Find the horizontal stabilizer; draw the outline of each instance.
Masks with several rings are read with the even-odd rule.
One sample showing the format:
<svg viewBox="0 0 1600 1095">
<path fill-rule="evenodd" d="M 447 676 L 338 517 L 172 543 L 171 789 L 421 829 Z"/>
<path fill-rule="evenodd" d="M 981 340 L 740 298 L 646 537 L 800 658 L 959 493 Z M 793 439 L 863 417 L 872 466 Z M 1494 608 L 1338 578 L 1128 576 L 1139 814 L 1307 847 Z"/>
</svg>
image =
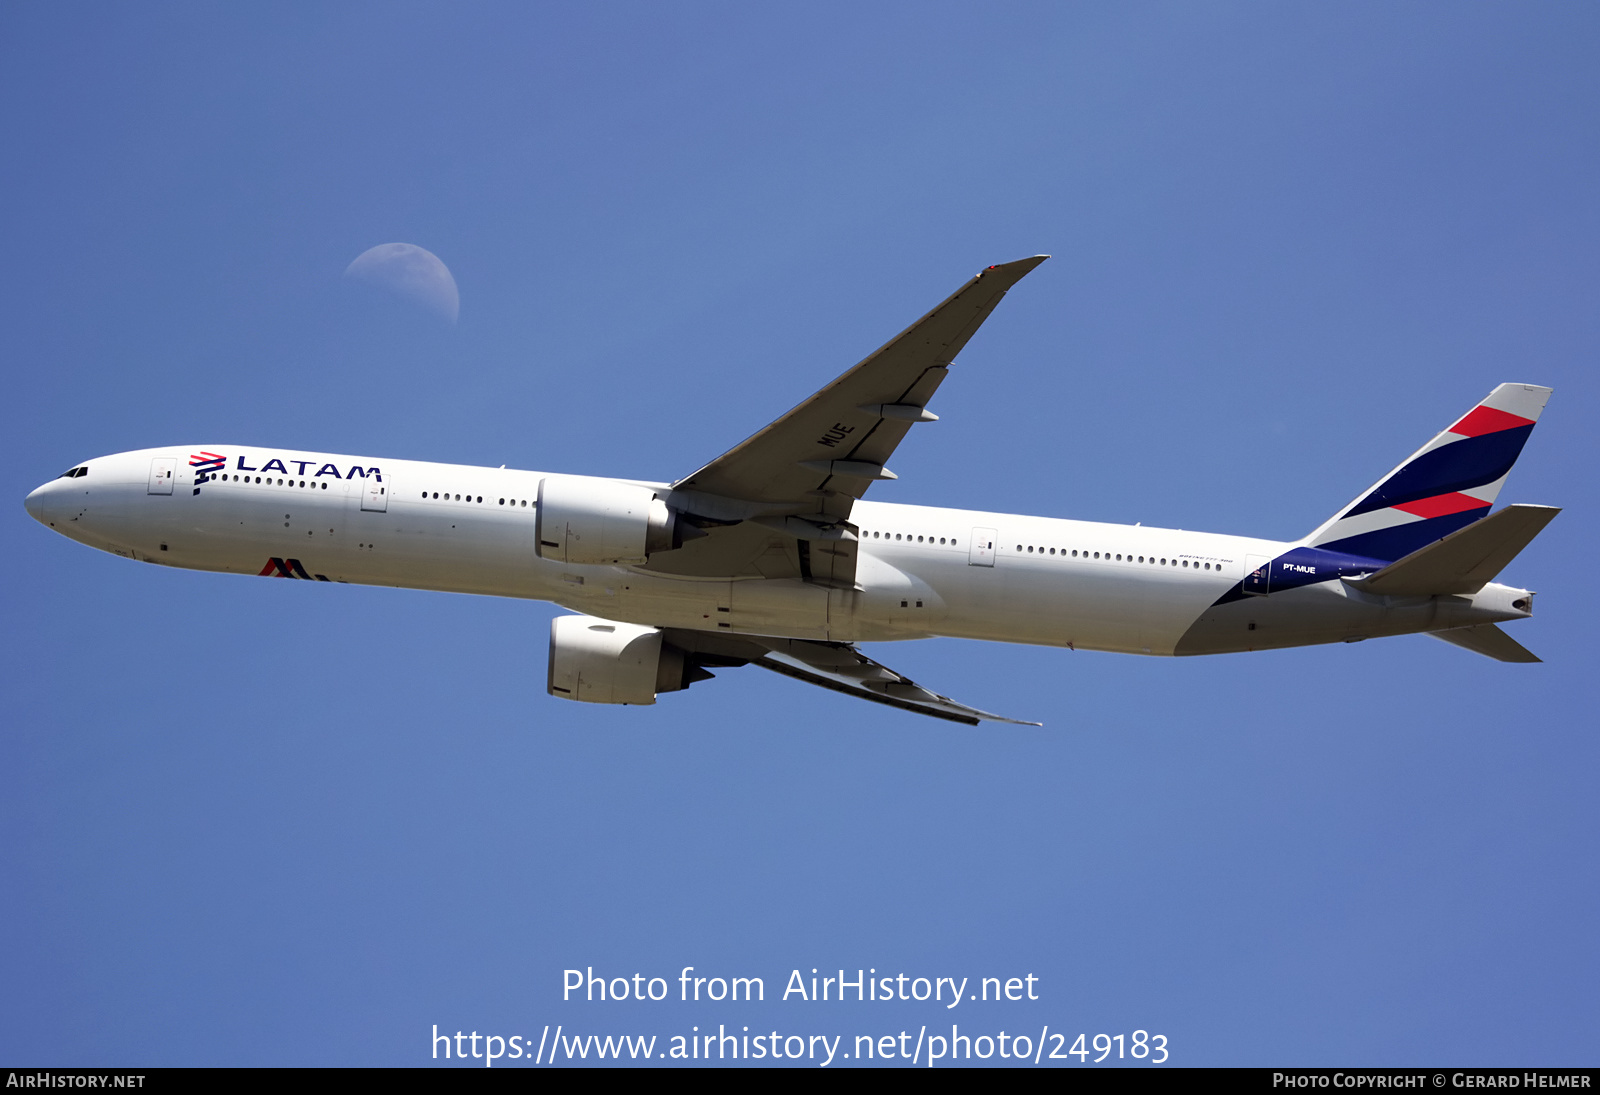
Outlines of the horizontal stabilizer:
<svg viewBox="0 0 1600 1095">
<path fill-rule="evenodd" d="M 1434 637 L 1499 661 L 1521 663 L 1537 663 L 1541 660 L 1494 624 L 1482 624 L 1429 633 Z"/>
<path fill-rule="evenodd" d="M 1560 508 L 1518 504 L 1506 508 L 1415 551 L 1366 578 L 1353 580 L 1349 583 L 1369 593 L 1392 596 L 1425 596 L 1475 593 L 1489 582 L 1560 512 Z"/>
</svg>

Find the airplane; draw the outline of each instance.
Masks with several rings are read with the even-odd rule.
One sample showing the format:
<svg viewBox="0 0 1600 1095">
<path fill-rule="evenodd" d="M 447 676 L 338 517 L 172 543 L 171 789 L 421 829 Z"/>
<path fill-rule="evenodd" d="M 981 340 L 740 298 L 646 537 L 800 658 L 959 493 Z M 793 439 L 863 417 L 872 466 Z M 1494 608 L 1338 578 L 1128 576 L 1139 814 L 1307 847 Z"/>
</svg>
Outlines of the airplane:
<svg viewBox="0 0 1600 1095">
<path fill-rule="evenodd" d="M 130 559 L 183 568 L 307 581 L 377 585 L 551 601 L 575 614 L 556 616 L 550 630 L 547 693 L 578 702 L 646 705 L 713 676 L 712 669 L 751 665 L 876 703 L 973 726 L 982 720 L 1041 725 L 986 712 L 925 688 L 864 654 L 858 644 L 942 636 L 1160 656 L 1248 652 L 1423 632 L 1502 662 L 1540 661 L 1496 625 L 1531 616 L 1533 592 L 1493 581 L 1560 509 L 1517 504 L 1489 513 L 1552 390 L 1544 386 L 1503 383 L 1382 479 L 1297 542 L 865 500 L 872 483 L 897 478 L 885 465 L 912 428 L 938 419 L 927 407 L 965 344 L 1012 287 L 1048 255 L 988 267 L 865 360 L 729 451 L 675 482 L 596 477 L 222 444 L 148 449 L 93 458 L 28 494 L 27 513 L 68 538 Z"/>
</svg>

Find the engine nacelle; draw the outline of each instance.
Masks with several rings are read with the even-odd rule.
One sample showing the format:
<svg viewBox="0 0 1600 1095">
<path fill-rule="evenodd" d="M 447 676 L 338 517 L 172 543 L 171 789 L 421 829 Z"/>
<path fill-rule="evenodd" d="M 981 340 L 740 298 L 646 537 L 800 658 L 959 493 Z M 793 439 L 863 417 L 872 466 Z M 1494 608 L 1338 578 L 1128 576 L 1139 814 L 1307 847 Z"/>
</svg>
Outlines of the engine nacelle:
<svg viewBox="0 0 1600 1095">
<path fill-rule="evenodd" d="M 711 677 L 682 651 L 665 642 L 658 628 L 610 621 L 582 614 L 555 617 L 551 626 L 547 691 L 554 696 L 583 702 L 652 705 L 658 693 L 681 690 L 696 680 Z"/>
<path fill-rule="evenodd" d="M 554 476 L 540 480 L 535 528 L 538 554 L 542 558 L 574 565 L 644 563 L 649 555 L 678 546 L 678 516 L 648 488 L 606 479 Z"/>
</svg>

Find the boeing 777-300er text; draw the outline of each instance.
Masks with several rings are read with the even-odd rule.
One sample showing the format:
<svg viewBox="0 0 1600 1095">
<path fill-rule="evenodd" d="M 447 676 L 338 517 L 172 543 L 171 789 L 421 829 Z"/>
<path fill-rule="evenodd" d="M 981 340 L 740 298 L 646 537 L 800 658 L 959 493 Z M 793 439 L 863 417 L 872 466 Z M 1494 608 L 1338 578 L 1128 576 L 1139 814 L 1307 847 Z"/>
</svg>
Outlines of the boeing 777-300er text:
<svg viewBox="0 0 1600 1095">
<path fill-rule="evenodd" d="M 584 702 L 642 704 L 710 677 L 709 669 L 750 664 L 878 703 L 965 723 L 1002 718 L 927 689 L 860 653 L 857 643 L 945 636 L 1163 656 L 1241 652 L 1423 632 L 1503 662 L 1539 660 L 1495 625 L 1530 616 L 1532 593 L 1492 580 L 1559 510 L 1520 504 L 1489 512 L 1551 392 L 1545 386 L 1505 383 L 1301 541 L 1281 542 L 1249 537 L 864 501 L 898 444 L 915 425 L 937 420 L 927 407 L 960 350 L 1011 287 L 1046 257 L 1038 256 L 986 269 L 868 358 L 730 451 L 676 482 L 602 478 L 219 444 L 148 449 L 91 459 L 31 492 L 25 507 L 38 521 L 79 542 L 129 558 L 184 568 L 316 581 L 370 584 L 547 600 L 575 612 L 552 621 L 547 683 L 550 695 Z"/>
</svg>

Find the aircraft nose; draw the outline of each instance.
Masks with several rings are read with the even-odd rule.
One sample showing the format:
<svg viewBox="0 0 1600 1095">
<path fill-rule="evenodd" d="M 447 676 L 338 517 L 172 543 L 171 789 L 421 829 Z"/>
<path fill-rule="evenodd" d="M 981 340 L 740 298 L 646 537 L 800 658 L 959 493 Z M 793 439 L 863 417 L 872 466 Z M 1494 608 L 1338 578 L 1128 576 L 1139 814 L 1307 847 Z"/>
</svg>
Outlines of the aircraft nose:
<svg viewBox="0 0 1600 1095">
<path fill-rule="evenodd" d="M 25 499 L 25 507 L 30 516 L 41 523 L 48 524 L 46 513 L 46 502 L 52 483 L 46 483 L 32 491 Z"/>
</svg>

